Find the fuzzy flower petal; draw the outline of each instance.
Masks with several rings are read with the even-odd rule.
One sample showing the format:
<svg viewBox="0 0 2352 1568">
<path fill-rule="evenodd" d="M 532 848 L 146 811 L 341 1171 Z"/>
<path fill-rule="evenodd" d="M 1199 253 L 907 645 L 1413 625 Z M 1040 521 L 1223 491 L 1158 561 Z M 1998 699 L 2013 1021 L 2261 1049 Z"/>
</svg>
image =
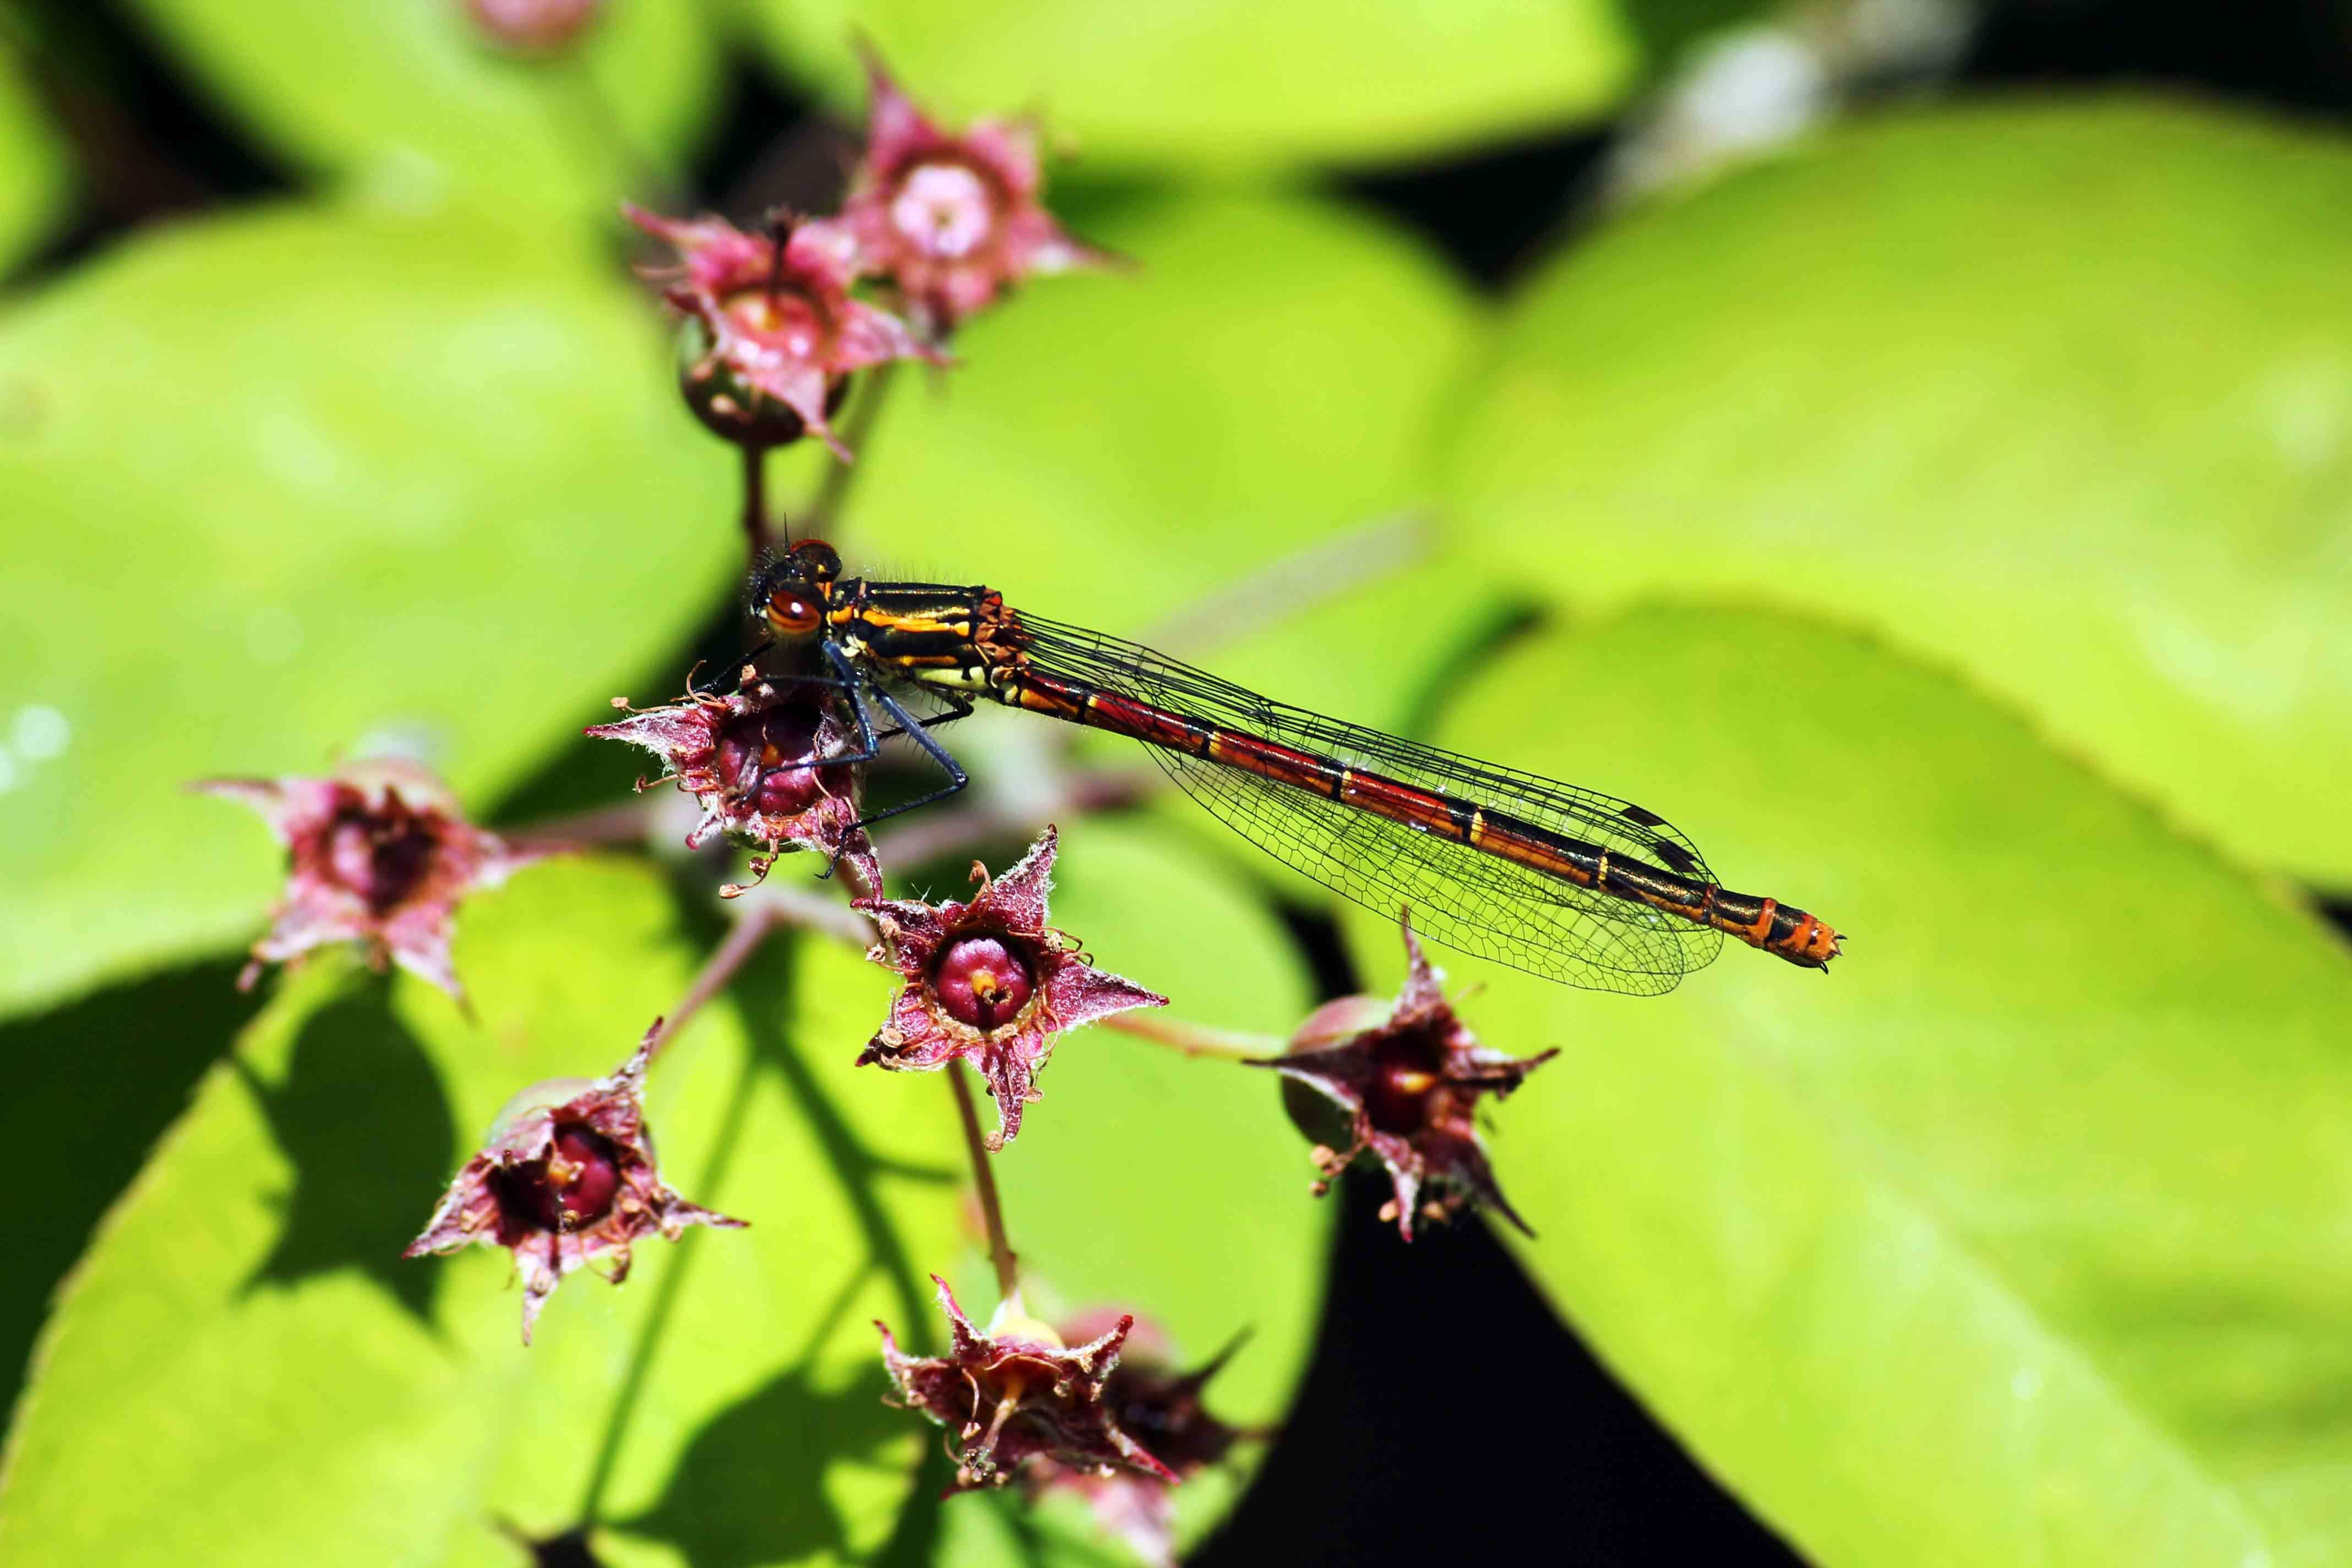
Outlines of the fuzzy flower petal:
<svg viewBox="0 0 2352 1568">
<path fill-rule="evenodd" d="M 476 1243 L 509 1249 L 523 1282 L 522 1338 L 528 1345 L 537 1316 L 565 1274 L 604 1259 L 606 1276 L 616 1286 L 627 1276 L 634 1242 L 654 1232 L 675 1241 L 689 1225 L 740 1228 L 745 1223 L 687 1203 L 661 1180 L 643 1119 L 642 1083 L 662 1026 L 657 1019 L 628 1062 L 603 1079 L 551 1079 L 521 1091 L 500 1114 L 482 1148 L 460 1171 L 423 1232 L 403 1256 L 451 1253 Z"/>
<path fill-rule="evenodd" d="M 867 148 L 838 220 L 856 240 L 863 268 L 895 285 L 919 327 L 940 339 L 1024 279 L 1115 260 L 1073 239 L 1039 201 L 1042 184 L 1034 125 L 1019 121 L 982 120 L 958 135 L 946 132 L 916 107 L 869 53 L 870 100 Z"/>
<path fill-rule="evenodd" d="M 754 879 L 763 878 L 778 855 L 797 847 L 849 862 L 861 888 L 879 889 L 880 876 L 870 841 L 858 824 L 860 772 L 856 764 L 808 765 L 808 759 L 855 753 L 857 735 L 824 686 L 757 681 L 725 696 L 691 695 L 677 704 L 632 712 L 626 719 L 584 731 L 587 735 L 635 743 L 660 757 L 679 789 L 694 795 L 705 813 L 685 841 L 697 848 L 722 832 L 755 847 Z"/>
<path fill-rule="evenodd" d="M 884 938 L 866 955 L 905 979 L 887 1022 L 857 1059 L 894 1069 L 936 1070 L 960 1057 L 972 1061 L 995 1101 L 1001 1124 L 989 1147 L 1000 1148 L 1018 1134 L 1024 1104 L 1039 1097 L 1034 1084 L 1058 1035 L 1093 1019 L 1134 1007 L 1166 1005 L 1166 999 L 1090 963 L 1072 938 L 1047 926 L 1047 897 L 1058 836 L 1049 826 L 1018 865 L 992 881 L 976 866 L 982 890 L 968 903 L 862 899 L 855 906 L 873 915 Z"/>
<path fill-rule="evenodd" d="M 1314 1152 L 1322 1175 L 1315 1189 L 1319 1194 L 1355 1157 L 1368 1152 L 1388 1168 L 1395 1195 L 1382 1212 L 1410 1242 L 1416 1215 L 1442 1222 L 1476 1203 L 1488 1205 L 1532 1236 L 1496 1185 L 1474 1116 L 1480 1095 L 1509 1096 L 1537 1066 L 1558 1055 L 1557 1048 L 1519 1059 L 1481 1047 L 1445 1000 L 1441 973 L 1430 964 L 1406 918 L 1400 919 L 1411 970 L 1402 992 L 1382 1018 L 1370 998 L 1346 998 L 1318 1010 L 1296 1035 L 1289 1055 L 1249 1064 L 1270 1068 L 1313 1089 L 1341 1114 L 1338 1131 Z"/>
<path fill-rule="evenodd" d="M 652 272 L 670 306 L 700 324 L 700 348 L 681 369 L 681 386 L 698 418 L 722 437 L 751 447 L 780 446 L 813 430 L 845 462 L 851 457 L 828 424 L 853 371 L 895 359 L 943 357 L 894 316 L 848 296 L 860 258 L 849 232 L 833 222 L 805 222 L 781 230 L 782 237 L 745 234 L 719 217 L 674 221 L 626 205 L 624 212 L 640 229 L 671 245 L 679 255 L 677 266 Z"/>
<path fill-rule="evenodd" d="M 287 888 L 237 984 L 250 990 L 268 963 L 287 962 L 321 945 L 348 941 L 361 943 L 379 970 L 389 960 L 464 1001 L 449 952 L 456 906 L 473 891 L 499 887 L 515 869 L 558 850 L 551 844 L 520 848 L 466 822 L 456 798 L 436 778 L 412 764 L 386 760 L 352 764 L 325 778 L 214 779 L 190 785 L 195 791 L 243 802 L 261 815 L 289 856 Z"/>
<path fill-rule="evenodd" d="M 940 1303 L 950 1321 L 951 1345 L 946 1357 L 917 1357 L 902 1354 L 888 1327 L 877 1321 L 886 1364 L 896 1389 L 896 1403 L 919 1410 L 949 1430 L 960 1461 L 950 1492 L 1004 1485 L 1026 1461 L 1043 1458 L 1091 1474 L 1125 1468 L 1172 1483 L 1179 1477 L 1120 1430 L 1106 1400 L 1106 1388 L 1133 1320 L 1123 1316 L 1098 1338 L 1069 1349 L 1050 1328 L 1021 1314 L 1016 1295 L 1001 1308 L 984 1334 L 971 1325 L 944 1280 L 933 1276 Z"/>
<path fill-rule="evenodd" d="M 1136 1320 L 1121 1360 L 1106 1379 L 1104 1402 L 1120 1429 L 1141 1443 L 1181 1479 L 1220 1462 L 1246 1434 L 1209 1415 L 1202 1402 L 1203 1388 L 1240 1346 L 1239 1338 L 1207 1363 L 1186 1373 L 1173 1370 L 1165 1336 L 1145 1320 Z M 1170 1481 L 1127 1468 L 1109 1470 L 1074 1468 L 1042 1457 L 1026 1467 L 1022 1479 L 1033 1500 L 1058 1491 L 1076 1495 L 1087 1504 L 1102 1534 L 1126 1542 L 1152 1568 L 1175 1568 L 1174 1512 Z M 1113 1322 L 1113 1314 L 1093 1311 L 1058 1324 L 1061 1338 L 1076 1342 L 1092 1336 Z"/>
</svg>

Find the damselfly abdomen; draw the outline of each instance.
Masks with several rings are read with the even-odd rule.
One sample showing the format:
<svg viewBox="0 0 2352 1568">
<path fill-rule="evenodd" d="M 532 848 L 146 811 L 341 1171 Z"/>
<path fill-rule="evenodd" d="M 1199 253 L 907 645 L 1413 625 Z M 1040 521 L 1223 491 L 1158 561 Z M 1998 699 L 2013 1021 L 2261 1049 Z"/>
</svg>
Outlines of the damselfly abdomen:
<svg viewBox="0 0 2352 1568">
<path fill-rule="evenodd" d="M 979 699 L 1131 737 L 1193 798 L 1258 847 L 1349 899 L 1391 916 L 1409 905 L 1415 928 L 1433 941 L 1583 988 L 1661 994 L 1717 956 L 1725 932 L 1802 967 L 1825 968 L 1843 941 L 1823 921 L 1782 902 L 1722 889 L 1693 845 L 1660 816 L 1636 805 L 1354 725 L 1269 700 L 1144 647 L 1020 612 L 989 588 L 843 578 L 837 552 L 811 540 L 778 557 L 755 580 L 753 609 L 775 641 L 815 649 L 873 749 L 869 700 L 947 769 L 949 794 L 963 785 L 963 771 L 889 691 L 898 682 L 939 695 L 959 717 Z"/>
</svg>

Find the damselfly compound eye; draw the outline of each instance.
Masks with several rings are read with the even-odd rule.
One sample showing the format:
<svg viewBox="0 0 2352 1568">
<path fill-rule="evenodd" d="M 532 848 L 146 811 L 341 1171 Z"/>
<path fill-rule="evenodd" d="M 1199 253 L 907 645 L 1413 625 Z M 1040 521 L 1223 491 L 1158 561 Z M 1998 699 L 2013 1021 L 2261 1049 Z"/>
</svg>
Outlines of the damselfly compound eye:
<svg viewBox="0 0 2352 1568">
<path fill-rule="evenodd" d="M 808 635 L 816 629 L 822 618 L 822 610 L 816 601 L 796 591 L 783 588 L 768 597 L 765 617 L 781 636 L 799 637 Z"/>
</svg>

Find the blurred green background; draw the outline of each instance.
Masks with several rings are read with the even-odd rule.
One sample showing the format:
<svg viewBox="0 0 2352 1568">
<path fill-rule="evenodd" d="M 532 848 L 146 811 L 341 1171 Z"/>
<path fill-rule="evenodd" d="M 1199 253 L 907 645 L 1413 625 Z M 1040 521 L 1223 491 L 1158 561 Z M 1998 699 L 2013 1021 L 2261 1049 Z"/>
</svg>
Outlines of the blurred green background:
<svg viewBox="0 0 2352 1568">
<path fill-rule="evenodd" d="M 522 1351 L 501 1258 L 403 1265 L 396 1255 L 505 1096 L 536 1077 L 609 1071 L 718 939 L 717 865 L 659 842 L 534 868 L 463 912 L 457 957 L 478 1010 L 332 957 L 242 998 L 229 984 L 280 873 L 258 824 L 183 784 L 397 752 L 440 769 L 480 820 L 513 826 L 624 802 L 638 762 L 577 732 L 734 647 L 736 463 L 676 398 L 670 336 L 614 208 L 827 211 L 857 145 L 860 35 L 945 119 L 1039 110 L 1058 213 L 1136 268 L 1040 281 L 959 336 L 957 368 L 891 385 L 837 531 L 876 574 L 986 582 L 1044 616 L 1147 639 L 1274 695 L 1647 804 L 1690 834 L 1727 883 L 1803 904 L 1853 935 L 1827 981 L 1738 951 L 1662 1001 L 1582 994 L 1440 952 L 1487 1044 L 1562 1055 L 1493 1119 L 1498 1175 L 1538 1240 L 1467 1226 L 1402 1249 L 1357 1192 L 1312 1204 L 1307 1158 L 1264 1079 L 1096 1029 L 1064 1041 L 1002 1172 L 1011 1227 L 1045 1312 L 1124 1301 L 1199 1359 L 1252 1328 L 1212 1407 L 1286 1436 L 1182 1489 L 1180 1536 L 1207 1561 L 1403 1561 L 1549 1536 L 1566 1562 L 2321 1563 L 2352 1561 L 2352 17 L 2326 0 L 2236 10 L 1960 0 L 1468 0 L 1108 7 L 1060 0 L 609 0 L 574 47 L 541 60 L 502 53 L 459 0 L 12 0 L 0 16 L 0 1127 L 17 1159 L 0 1317 L 0 1560 L 18 1563 L 1120 1562 L 1079 1510 L 938 1499 L 936 1433 L 885 1408 L 870 1319 L 933 1345 L 927 1272 L 992 1301 L 942 1086 L 848 1065 L 882 1015 L 887 978 L 820 940 L 779 944 L 664 1058 L 650 1104 L 673 1182 L 753 1228 L 646 1250 L 626 1289 L 573 1282 Z M 1056 921 L 1195 1022 L 1280 1035 L 1323 995 L 1398 983 L 1394 930 L 1254 855 L 1180 798 L 1063 825 Z M 982 718 L 953 731 L 982 802 L 1024 823 L 1067 768 L 1138 759 Z M 820 452 L 772 465 L 788 510 L 821 482 Z M 912 889 L 958 890 L 953 865 L 894 867 Z"/>
</svg>

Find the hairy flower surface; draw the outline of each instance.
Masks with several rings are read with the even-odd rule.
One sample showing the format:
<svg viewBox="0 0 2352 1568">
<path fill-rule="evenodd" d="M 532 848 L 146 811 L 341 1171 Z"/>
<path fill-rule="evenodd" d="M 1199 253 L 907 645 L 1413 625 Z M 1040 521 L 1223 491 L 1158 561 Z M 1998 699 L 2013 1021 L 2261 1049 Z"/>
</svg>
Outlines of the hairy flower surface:
<svg viewBox="0 0 2352 1568">
<path fill-rule="evenodd" d="M 866 150 L 838 221 L 855 237 L 862 268 L 894 283 L 917 325 L 932 337 L 942 338 L 1023 279 L 1108 261 L 1109 258 L 1072 239 L 1040 202 L 1042 177 L 1033 124 L 988 119 L 956 135 L 942 131 L 900 90 L 877 60 L 869 57 L 870 104 Z"/>
<path fill-rule="evenodd" d="M 1097 1474 L 1124 1468 L 1172 1483 L 1178 1477 L 1118 1427 L 1105 1391 L 1133 1320 L 1123 1315 L 1100 1337 L 1069 1349 L 1051 1328 L 1022 1314 L 1016 1295 L 1000 1307 L 985 1333 L 976 1331 L 961 1311 L 945 1281 L 933 1275 L 940 1304 L 950 1321 L 952 1342 L 946 1357 L 911 1357 L 901 1352 L 888 1327 L 877 1321 L 885 1361 L 900 1405 L 921 1411 L 949 1431 L 960 1462 L 950 1492 L 1005 1484 L 1026 1461 L 1045 1458 L 1074 1469 Z"/>
<path fill-rule="evenodd" d="M 857 827 L 859 770 L 855 763 L 810 763 L 807 759 L 856 753 L 858 736 L 825 687 L 808 683 L 757 681 L 725 696 L 692 695 L 677 704 L 633 712 L 627 718 L 584 731 L 587 735 L 634 743 L 660 757 L 679 789 L 694 795 L 705 813 L 685 841 L 697 848 L 723 832 L 754 847 L 753 879 L 763 878 L 778 855 L 796 847 L 850 862 L 862 889 L 879 889 L 879 869 L 866 834 Z"/>
<path fill-rule="evenodd" d="M 721 437 L 752 447 L 786 444 L 813 430 L 845 462 L 851 457 L 827 424 L 853 371 L 895 359 L 940 356 L 896 317 L 848 295 L 858 264 L 857 246 L 846 229 L 831 222 L 805 222 L 762 236 L 745 234 L 720 218 L 673 221 L 626 205 L 624 212 L 639 228 L 670 244 L 679 254 L 678 265 L 647 274 L 664 284 L 663 297 L 673 308 L 699 323 L 700 345 L 681 369 L 681 386 L 698 418 Z"/>
<path fill-rule="evenodd" d="M 1249 1064 L 1270 1068 L 1323 1095 L 1342 1114 L 1341 1132 L 1314 1151 L 1321 1176 L 1314 1188 L 1319 1195 L 1356 1156 L 1368 1152 L 1386 1166 L 1394 1186 L 1394 1199 L 1381 1211 L 1411 1241 L 1415 1216 L 1444 1222 L 1475 1204 L 1489 1205 L 1525 1232 L 1529 1228 L 1500 1194 L 1474 1119 L 1479 1096 L 1507 1097 L 1535 1068 L 1557 1055 L 1556 1048 L 1522 1060 L 1481 1047 L 1452 1009 L 1408 920 L 1400 921 L 1411 969 L 1402 994 L 1382 1017 L 1372 998 L 1347 997 L 1320 1008 L 1300 1026 L 1288 1055 Z"/>
<path fill-rule="evenodd" d="M 518 847 L 466 822 L 455 796 L 436 777 L 411 763 L 387 760 L 352 764 L 327 777 L 200 780 L 192 789 L 245 803 L 261 815 L 289 854 L 288 881 L 268 931 L 256 943 L 237 985 L 250 990 L 268 963 L 286 962 L 319 946 L 347 941 L 361 943 L 377 968 L 392 962 L 464 1000 L 449 952 L 456 905 L 473 891 L 498 887 L 516 869 L 557 850 L 553 846 Z"/>
<path fill-rule="evenodd" d="M 1142 1444 L 1180 1479 L 1222 1461 L 1244 1434 L 1208 1414 L 1202 1401 L 1202 1389 L 1238 1348 L 1239 1340 L 1202 1367 L 1181 1374 L 1171 1368 L 1166 1336 L 1146 1321 L 1138 1319 L 1121 1357 L 1105 1380 L 1104 1403 L 1120 1430 Z M 1171 1482 L 1131 1468 L 1077 1469 L 1042 1458 L 1026 1468 L 1022 1479 L 1033 1500 L 1064 1491 L 1085 1500 L 1103 1534 L 1124 1541 L 1153 1568 L 1175 1568 Z M 1118 1315 L 1097 1310 L 1058 1324 L 1058 1334 L 1066 1341 L 1083 1341 L 1112 1326 Z"/>
<path fill-rule="evenodd" d="M 522 1091 L 500 1112 L 481 1149 L 459 1172 L 426 1226 L 403 1256 L 454 1252 L 473 1244 L 505 1247 L 512 1254 L 524 1286 L 521 1336 L 527 1345 L 540 1310 L 566 1274 L 601 1259 L 612 1284 L 624 1281 L 636 1240 L 655 1232 L 675 1241 L 689 1225 L 740 1228 L 745 1223 L 685 1202 L 661 1180 L 643 1116 L 642 1082 L 662 1025 L 657 1019 L 630 1059 L 605 1079 L 548 1080 Z"/>
<path fill-rule="evenodd" d="M 1073 939 L 1045 924 L 1057 834 L 1050 826 L 1014 868 L 992 881 L 976 864 L 981 891 L 968 903 L 860 899 L 856 906 L 874 915 L 883 937 L 867 956 L 905 979 L 887 1022 L 857 1059 L 889 1068 L 935 1070 L 961 1057 L 974 1063 L 996 1104 L 1001 1127 L 988 1145 L 999 1149 L 1018 1134 L 1024 1104 L 1038 1098 L 1034 1083 L 1058 1034 L 1097 1018 L 1133 1007 L 1166 1005 L 1166 999 L 1089 963 Z"/>
</svg>

